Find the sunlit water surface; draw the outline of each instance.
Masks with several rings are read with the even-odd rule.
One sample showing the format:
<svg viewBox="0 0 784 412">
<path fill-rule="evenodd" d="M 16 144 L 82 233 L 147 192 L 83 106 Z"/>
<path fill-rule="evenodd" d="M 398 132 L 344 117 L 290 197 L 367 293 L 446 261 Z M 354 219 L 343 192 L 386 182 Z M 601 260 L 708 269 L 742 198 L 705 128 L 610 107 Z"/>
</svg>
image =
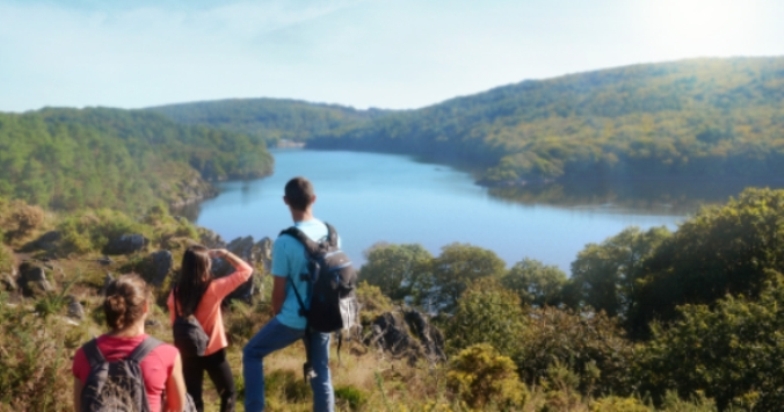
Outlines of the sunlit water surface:
<svg viewBox="0 0 784 412">
<path fill-rule="evenodd" d="M 663 225 L 673 230 L 686 218 L 683 214 L 645 212 L 619 208 L 609 204 L 561 207 L 513 202 L 489 195 L 488 190 L 475 184 L 470 174 L 444 166 L 417 162 L 406 156 L 367 153 L 299 150 L 274 150 L 275 173 L 269 177 L 252 181 L 222 183 L 220 196 L 201 203 L 197 224 L 214 230 L 226 240 L 251 235 L 257 240 L 266 236 L 274 238 L 291 223 L 291 217 L 282 200 L 284 184 L 292 177 L 302 175 L 313 181 L 317 195 L 314 212 L 317 217 L 333 224 L 341 235 L 343 247 L 358 264 L 364 262 L 364 252 L 377 242 L 400 243 L 419 243 L 435 255 L 439 254 L 442 247 L 454 242 L 467 243 L 492 250 L 510 265 L 528 257 L 559 267 L 569 275 L 571 263 L 586 244 L 600 242 L 632 225 L 645 229 Z"/>
</svg>

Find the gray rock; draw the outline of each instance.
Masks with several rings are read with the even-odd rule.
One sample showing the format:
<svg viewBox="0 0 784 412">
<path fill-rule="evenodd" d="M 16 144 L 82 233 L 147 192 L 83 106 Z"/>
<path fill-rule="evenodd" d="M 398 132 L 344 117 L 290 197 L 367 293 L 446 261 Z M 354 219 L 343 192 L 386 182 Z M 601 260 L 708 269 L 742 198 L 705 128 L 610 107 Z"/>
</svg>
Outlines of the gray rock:
<svg viewBox="0 0 784 412">
<path fill-rule="evenodd" d="M 149 255 L 152 262 L 152 272 L 150 282 L 153 286 L 159 287 L 163 284 L 166 278 L 173 268 L 173 258 L 171 252 L 165 250 L 161 250 Z"/>
<path fill-rule="evenodd" d="M 104 283 L 101 289 L 100 293 L 101 295 L 105 295 L 107 290 L 110 283 L 114 281 L 114 277 L 111 273 L 107 272 L 104 278 Z"/>
<path fill-rule="evenodd" d="M 149 242 L 142 234 L 125 234 L 117 238 L 112 239 L 104 248 L 104 253 L 108 255 L 126 255 L 141 251 L 146 247 Z"/>
<path fill-rule="evenodd" d="M 72 295 L 67 296 L 68 304 L 68 317 L 80 321 L 84 319 L 85 315 L 85 311 L 82 305 L 76 297 Z"/>
<path fill-rule="evenodd" d="M 262 249 L 254 243 L 253 237 L 248 236 L 235 239 L 226 246 L 226 249 L 238 256 L 253 266 L 258 263 L 258 259 L 262 256 Z M 261 280 L 262 274 L 254 270 L 254 272 L 249 280 L 241 285 L 225 298 L 224 305 L 233 299 L 238 299 L 248 303 L 252 303 L 254 298 L 260 295 L 262 290 L 262 284 Z M 212 263 L 212 268 L 213 276 L 218 277 L 224 277 L 234 272 L 234 268 L 226 261 L 222 259 L 214 259 Z"/>
<path fill-rule="evenodd" d="M 218 234 L 213 231 L 208 229 L 204 229 L 200 236 L 200 240 L 201 244 L 211 249 L 223 248 L 227 247 L 225 241 Z"/>
<path fill-rule="evenodd" d="M 443 336 L 435 327 L 431 325 L 425 315 L 416 311 L 398 311 L 384 313 L 374 320 L 371 326 L 371 333 L 365 340 L 365 345 L 374 346 L 398 358 L 407 358 L 411 364 L 415 363 L 420 359 L 425 359 L 431 362 L 440 362 L 445 360 Z"/>
<path fill-rule="evenodd" d="M 152 328 L 159 328 L 162 326 L 160 321 L 153 319 L 146 319 L 145 322 L 145 327 Z"/>
<path fill-rule="evenodd" d="M 54 291 L 54 289 L 49 281 L 48 281 L 44 267 L 26 262 L 20 265 L 19 271 L 20 273 L 18 281 L 20 287 L 26 296 L 31 296 Z"/>
<path fill-rule="evenodd" d="M 272 249 L 273 241 L 269 237 L 265 237 L 255 244 L 255 248 L 259 254 L 257 263 L 262 263 L 266 272 L 269 272 L 271 267 L 272 253 Z"/>
<path fill-rule="evenodd" d="M 49 231 L 42 235 L 38 238 L 26 244 L 22 247 L 22 251 L 27 252 L 38 250 L 51 251 L 56 249 L 58 244 L 62 237 L 61 233 L 58 231 Z"/>
</svg>

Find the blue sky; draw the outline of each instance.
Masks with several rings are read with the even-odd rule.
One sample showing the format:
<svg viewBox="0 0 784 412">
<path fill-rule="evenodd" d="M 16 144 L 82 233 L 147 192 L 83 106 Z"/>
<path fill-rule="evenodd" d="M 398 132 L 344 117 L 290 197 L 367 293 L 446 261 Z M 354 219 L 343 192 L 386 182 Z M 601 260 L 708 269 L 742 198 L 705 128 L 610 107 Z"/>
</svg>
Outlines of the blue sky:
<svg viewBox="0 0 784 412">
<path fill-rule="evenodd" d="M 103 106 L 135 108 L 172 103 L 230 98 L 274 97 L 340 104 L 362 108 L 417 108 L 501 85 L 623 65 L 701 57 L 784 55 L 784 0 L 444 0 L 265 0 L 259 1 L 167 0 L 0 0 L 0 111 L 26 111 L 48 106 Z"/>
</svg>

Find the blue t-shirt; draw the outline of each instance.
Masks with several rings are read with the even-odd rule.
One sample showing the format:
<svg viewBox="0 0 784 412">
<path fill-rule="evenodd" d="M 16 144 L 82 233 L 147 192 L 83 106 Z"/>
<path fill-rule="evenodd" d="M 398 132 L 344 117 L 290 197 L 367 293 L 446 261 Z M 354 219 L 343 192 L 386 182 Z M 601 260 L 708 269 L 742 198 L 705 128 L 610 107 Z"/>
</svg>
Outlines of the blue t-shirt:
<svg viewBox="0 0 784 412">
<path fill-rule="evenodd" d="M 282 235 L 275 240 L 272 252 L 272 265 L 271 272 L 273 276 L 287 278 L 290 274 L 286 284 L 286 296 L 281 311 L 276 317 L 280 323 L 291 328 L 303 330 L 306 326 L 306 319 L 299 315 L 300 306 L 293 289 L 295 286 L 307 306 L 309 293 L 307 281 L 301 279 L 300 275 L 308 273 L 307 268 L 307 259 L 305 247 L 294 237 L 287 235 Z M 328 232 L 326 225 L 318 219 L 313 219 L 306 221 L 296 222 L 293 226 L 299 229 L 311 239 L 315 241 L 326 239 Z"/>
</svg>

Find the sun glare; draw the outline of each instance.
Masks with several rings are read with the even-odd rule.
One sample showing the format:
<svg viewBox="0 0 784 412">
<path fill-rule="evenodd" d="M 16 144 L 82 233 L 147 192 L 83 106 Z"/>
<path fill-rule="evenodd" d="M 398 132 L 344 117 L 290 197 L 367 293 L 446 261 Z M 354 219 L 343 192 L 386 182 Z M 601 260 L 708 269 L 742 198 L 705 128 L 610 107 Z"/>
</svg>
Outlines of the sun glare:
<svg viewBox="0 0 784 412">
<path fill-rule="evenodd" d="M 740 54 L 747 43 L 753 30 L 752 17 L 755 10 L 755 0 L 740 1 L 734 0 L 659 0 L 651 3 L 645 13 L 650 44 L 655 47 L 663 49 L 674 57 L 709 56 L 720 56 Z"/>
</svg>

